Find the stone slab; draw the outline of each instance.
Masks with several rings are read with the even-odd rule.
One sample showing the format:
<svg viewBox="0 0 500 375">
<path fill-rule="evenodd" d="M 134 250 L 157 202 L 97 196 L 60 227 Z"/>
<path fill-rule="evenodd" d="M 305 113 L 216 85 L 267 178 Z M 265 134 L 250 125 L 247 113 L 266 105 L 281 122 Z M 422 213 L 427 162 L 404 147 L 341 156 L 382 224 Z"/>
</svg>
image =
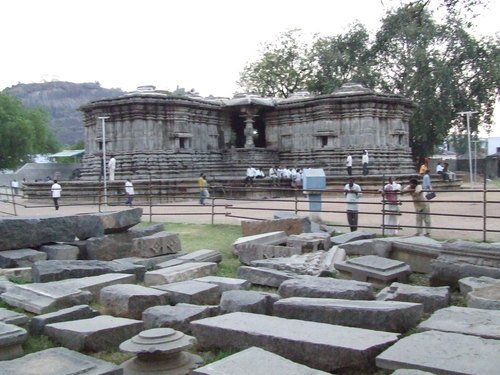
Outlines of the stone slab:
<svg viewBox="0 0 500 375">
<path fill-rule="evenodd" d="M 121 232 L 125 231 L 141 222 L 143 212 L 143 208 L 131 208 L 113 212 L 105 212 L 93 214 L 98 217 L 102 224 L 104 228 L 104 233 L 107 234 Z"/>
<path fill-rule="evenodd" d="M 108 273 L 125 273 L 135 275 L 137 280 L 143 280 L 146 269 L 142 266 L 124 262 L 89 260 L 48 260 L 50 261 L 39 262 L 32 266 L 32 277 L 34 282 L 48 282 L 74 278 L 90 277 Z"/>
<path fill-rule="evenodd" d="M 393 302 L 373 301 L 359 300 L 361 301 L 321 298 L 312 298 L 292 297 L 277 301 L 273 306 L 273 315 L 284 318 L 304 320 L 345 326 L 392 332 L 404 333 L 417 325 L 423 314 L 423 306 L 420 304 L 401 302 Z"/>
<path fill-rule="evenodd" d="M 145 329 L 158 328 L 170 328 L 189 334 L 191 333 L 190 322 L 196 320 L 219 315 L 219 306 L 196 305 L 180 303 L 174 306 L 157 306 L 151 307 L 145 310 L 142 315 L 142 320 L 144 321 Z"/>
<path fill-rule="evenodd" d="M 27 267 L 31 267 L 34 263 L 38 261 L 42 261 L 47 259 L 47 254 L 43 252 L 31 249 L 19 249 L 15 250 L 6 250 L 0 252 L 0 268 L 10 268 Z"/>
<path fill-rule="evenodd" d="M 431 273 L 431 261 L 439 256 L 442 246 L 440 242 L 425 236 L 414 236 L 410 237 L 404 238 L 391 237 L 392 247 L 390 258 L 404 262 L 410 266 L 413 272 L 426 273 Z"/>
<path fill-rule="evenodd" d="M 285 244 L 288 236 L 285 231 L 275 231 L 277 232 L 272 232 L 254 235 L 250 236 L 246 236 L 238 238 L 232 245 L 234 254 L 238 255 L 239 250 L 243 245 L 252 243 L 253 244 L 277 245 L 281 245 Z"/>
<path fill-rule="evenodd" d="M 278 292 L 283 298 L 292 297 L 330 298 L 357 300 L 374 300 L 374 289 L 371 283 L 360 282 L 351 280 L 345 280 L 330 278 L 304 277 L 300 279 L 286 281 L 281 284 Z"/>
<path fill-rule="evenodd" d="M 201 249 L 199 250 L 193 251 L 176 258 L 185 262 L 211 262 L 220 263 L 222 260 L 222 254 L 219 250 L 205 249 Z"/>
<path fill-rule="evenodd" d="M 123 375 L 123 370 L 117 366 L 108 362 L 64 348 L 59 347 L 44 350 L 26 355 L 20 358 L 12 360 L 0 362 L 0 374 L 5 375 L 97 375 Z"/>
<path fill-rule="evenodd" d="M 257 291 L 235 290 L 232 291 L 223 292 L 220 304 L 220 309 L 222 313 L 245 312 L 258 314 L 273 315 L 273 304 L 281 298 L 278 294 Z"/>
<path fill-rule="evenodd" d="M 45 332 L 47 336 L 63 346 L 71 350 L 96 352 L 104 350 L 109 351 L 117 347 L 124 341 L 138 334 L 143 328 L 143 322 L 138 320 L 101 315 L 93 318 L 80 320 L 56 323 L 49 324 L 45 326 Z"/>
<path fill-rule="evenodd" d="M 44 334 L 44 329 L 47 324 L 69 321 L 74 320 L 78 320 L 92 318 L 101 314 L 96 310 L 87 305 L 78 305 L 69 308 L 63 309 L 50 313 L 40 315 L 32 317 L 29 324 L 29 331 L 30 335 L 40 335 Z"/>
<path fill-rule="evenodd" d="M 174 305 L 180 303 L 184 303 L 198 305 L 216 305 L 219 303 L 221 294 L 219 286 L 213 284 L 192 280 L 185 281 L 153 286 L 151 287 L 166 292 L 169 296 L 170 303 Z"/>
<path fill-rule="evenodd" d="M 487 310 L 464 307 L 452 306 L 434 312 L 428 319 L 418 325 L 417 330 L 419 332 L 434 330 L 446 332 L 458 333 L 477 336 L 490 339 L 500 340 L 500 311 Z"/>
<path fill-rule="evenodd" d="M 217 264 L 212 262 L 201 262 L 197 263 L 187 263 L 175 266 L 146 272 L 144 280 L 146 286 L 160 285 L 170 283 L 184 281 L 201 277 L 213 275 L 217 272 Z"/>
<path fill-rule="evenodd" d="M 158 268 L 156 266 L 161 263 L 169 261 L 177 258 L 188 253 L 183 252 L 179 252 L 179 253 L 163 255 L 150 258 L 132 257 L 120 258 L 113 260 L 119 262 L 125 262 L 144 266 L 148 269 Z"/>
<path fill-rule="evenodd" d="M 12 324 L 2 323 L 0 321 L 0 361 L 12 359 L 19 357 L 23 355 L 23 350 L 21 345 L 27 340 L 28 336 L 27 331 L 24 329 Z"/>
<path fill-rule="evenodd" d="M 132 243 L 131 256 L 149 258 L 162 255 L 177 253 L 181 251 L 181 242 L 178 234 L 165 231 L 161 231 L 150 235 L 132 239 Z"/>
<path fill-rule="evenodd" d="M 361 281 L 370 282 L 377 286 L 382 287 L 395 281 L 405 282 L 411 272 L 410 266 L 402 262 L 372 255 L 359 257 L 350 259 L 345 261 L 336 263 L 335 268 L 340 272 L 337 274 L 341 277 Z"/>
<path fill-rule="evenodd" d="M 370 239 L 365 239 L 353 241 L 341 244 L 340 247 L 344 249 L 347 255 L 352 256 L 359 256 L 374 255 L 382 257 L 388 258 L 391 253 L 392 249 L 392 243 L 389 238 L 374 238 Z"/>
<path fill-rule="evenodd" d="M 288 257 L 294 255 L 302 254 L 302 249 L 299 247 L 282 246 L 263 244 L 248 243 L 239 245 L 238 250 L 238 258 L 240 262 L 245 265 L 251 265 L 253 261 L 259 260 L 276 258 L 283 257 Z"/>
<path fill-rule="evenodd" d="M 20 313 L 4 308 L 0 308 L 0 322 L 10 324 L 21 326 L 23 326 L 28 323 L 29 318 L 24 314 Z"/>
<path fill-rule="evenodd" d="M 273 287 L 278 288 L 281 284 L 284 281 L 292 279 L 299 277 L 298 275 L 291 272 L 285 271 L 281 271 L 272 269 L 264 268 L 242 266 L 237 269 L 237 277 L 247 280 L 252 284 Z"/>
<path fill-rule="evenodd" d="M 78 259 L 78 256 L 80 251 L 78 247 L 70 245 L 64 244 L 51 244 L 45 245 L 40 247 L 40 251 L 45 252 L 48 260 L 74 260 Z"/>
<path fill-rule="evenodd" d="M 134 319 L 141 319 L 143 310 L 158 305 L 164 305 L 169 303 L 169 293 L 157 289 L 131 284 L 119 284 L 105 287 L 101 289 L 99 299 L 101 305 L 105 314 Z"/>
<path fill-rule="evenodd" d="M 307 217 L 289 217 L 287 218 L 270 220 L 256 221 L 243 220 L 241 223 L 241 227 L 243 236 L 250 236 L 264 233 L 282 231 L 288 235 L 306 233 L 311 231 L 311 220 Z"/>
<path fill-rule="evenodd" d="M 197 281 L 214 284 L 219 286 L 221 293 L 231 290 L 246 290 L 250 288 L 251 284 L 248 280 L 242 279 L 225 277 L 213 276 L 207 276 L 205 277 L 198 278 L 194 280 Z"/>
<path fill-rule="evenodd" d="M 500 310 L 500 283 L 496 283 L 491 285 L 476 289 L 468 293 L 467 298 L 467 306 L 469 307 L 485 309 L 494 310 Z"/>
<path fill-rule="evenodd" d="M 351 232 L 331 237 L 331 241 L 332 245 L 341 245 L 349 242 L 361 240 L 366 239 L 371 239 L 376 237 L 376 234 L 372 232 L 364 231 L 353 231 L 355 232 Z"/>
<path fill-rule="evenodd" d="M 301 249 L 301 253 L 305 253 L 312 252 L 320 250 L 326 250 L 330 249 L 331 245 L 331 238 L 328 233 L 320 232 L 316 232 L 312 233 L 303 233 L 294 235 L 290 235 L 287 241 L 287 247 L 297 247 Z"/>
<path fill-rule="evenodd" d="M 435 331 L 429 331 L 411 335 L 402 339 L 379 355 L 376 359 L 377 366 L 383 369 L 397 370 L 402 368 L 422 370 L 437 374 L 454 375 L 497 375 L 500 367 L 500 341 L 460 334 Z"/>
<path fill-rule="evenodd" d="M 200 368 L 193 370 L 192 375 L 251 375 L 262 374 L 285 375 L 327 375 L 328 373 L 299 364 L 260 348 L 252 347 L 238 353 L 228 356 L 223 359 L 209 364 Z"/>
<path fill-rule="evenodd" d="M 384 301 L 397 301 L 419 303 L 423 304 L 425 313 L 431 313 L 442 308 L 448 307 L 450 303 L 450 291 L 449 287 L 428 287 L 411 285 L 400 283 L 392 283 L 390 286 L 383 289 L 377 295 L 377 300 Z"/>
<path fill-rule="evenodd" d="M 88 304 L 93 300 L 97 298 L 101 289 L 106 286 L 122 283 L 131 283 L 135 282 L 135 276 L 126 274 L 104 274 L 104 275 L 89 277 L 78 279 L 70 279 L 54 282 L 17 285 L 11 286 L 6 292 L 1 295 L 1 299 L 10 305 L 22 308 L 30 312 L 37 314 L 43 314 L 78 305 L 84 304 Z"/>
<path fill-rule="evenodd" d="M 375 356 L 398 340 L 398 334 L 376 331 L 282 318 L 264 315 L 237 312 L 191 322 L 193 333 L 202 348 L 219 348 L 225 350 L 244 349 L 250 346 L 257 346 L 298 363 L 325 371 L 334 371 L 338 369 L 369 369 L 374 367 Z"/>
<path fill-rule="evenodd" d="M 500 283 L 500 280 L 488 277 L 467 277 L 459 280 L 459 284 L 460 292 L 463 296 L 467 296 L 468 293 L 474 290 L 485 286 L 489 286 L 496 283 Z"/>
<path fill-rule="evenodd" d="M 429 373 L 431 372 L 417 370 L 405 369 L 398 369 L 391 374 L 394 375 L 434 375 L 434 373 Z"/>
</svg>

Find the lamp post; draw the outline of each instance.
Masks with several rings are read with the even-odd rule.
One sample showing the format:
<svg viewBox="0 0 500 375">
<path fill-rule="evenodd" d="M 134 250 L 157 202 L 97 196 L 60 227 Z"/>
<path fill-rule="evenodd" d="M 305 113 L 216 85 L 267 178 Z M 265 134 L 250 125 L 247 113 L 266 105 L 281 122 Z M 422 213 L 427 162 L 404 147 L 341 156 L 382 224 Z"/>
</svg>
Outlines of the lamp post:
<svg viewBox="0 0 500 375">
<path fill-rule="evenodd" d="M 470 183 L 472 186 L 473 184 L 472 159 L 471 145 L 470 128 L 470 118 L 472 114 L 479 113 L 476 111 L 463 111 L 465 112 L 460 112 L 457 114 L 462 115 L 466 115 L 467 130 L 468 140 L 468 145 L 469 163 Z"/>
<path fill-rule="evenodd" d="M 108 116 L 100 116 L 97 118 L 101 120 L 102 128 L 102 153 L 103 161 L 102 159 L 103 167 L 103 171 L 104 193 L 104 202 L 106 206 L 108 204 L 107 199 L 107 175 L 106 171 L 107 166 L 106 161 L 106 137 L 105 124 L 105 120 L 111 118 Z"/>
</svg>

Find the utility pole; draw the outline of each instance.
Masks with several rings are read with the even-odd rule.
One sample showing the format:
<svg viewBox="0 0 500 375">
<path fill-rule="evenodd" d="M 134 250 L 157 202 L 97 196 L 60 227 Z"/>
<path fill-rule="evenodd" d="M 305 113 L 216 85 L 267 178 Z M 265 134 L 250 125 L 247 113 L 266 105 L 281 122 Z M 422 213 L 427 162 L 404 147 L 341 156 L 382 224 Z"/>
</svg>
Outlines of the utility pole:
<svg viewBox="0 0 500 375">
<path fill-rule="evenodd" d="M 104 193 L 104 202 L 106 206 L 108 204 L 107 197 L 107 173 L 106 152 L 106 137 L 105 124 L 105 120 L 111 118 L 108 116 L 101 116 L 97 118 L 100 119 L 102 124 L 102 153 L 103 161 L 102 159 L 103 167 L 103 171 Z"/>
<path fill-rule="evenodd" d="M 469 163 L 470 183 L 472 185 L 473 185 L 473 181 L 472 162 L 471 141 L 470 132 L 470 118 L 472 114 L 479 113 L 476 111 L 463 111 L 465 112 L 460 112 L 457 114 L 462 115 L 466 115 L 467 132 L 468 140 L 468 145 Z"/>
</svg>

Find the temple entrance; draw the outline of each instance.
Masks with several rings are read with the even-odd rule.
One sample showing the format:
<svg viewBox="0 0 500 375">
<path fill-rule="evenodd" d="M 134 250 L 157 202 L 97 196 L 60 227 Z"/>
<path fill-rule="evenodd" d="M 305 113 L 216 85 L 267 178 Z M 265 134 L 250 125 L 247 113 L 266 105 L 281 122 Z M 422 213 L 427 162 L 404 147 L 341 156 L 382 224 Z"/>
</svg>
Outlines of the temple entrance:
<svg viewBox="0 0 500 375">
<path fill-rule="evenodd" d="M 245 125 L 246 127 L 245 119 L 240 112 L 232 112 L 230 116 L 231 130 L 232 134 L 230 142 L 230 146 L 234 146 L 236 148 L 244 148 L 246 139 L 245 134 Z M 255 117 L 254 118 L 253 126 L 254 130 L 254 136 L 253 138 L 255 147 L 260 148 L 266 148 L 266 143 L 265 124 L 263 119 L 260 115 Z"/>
</svg>

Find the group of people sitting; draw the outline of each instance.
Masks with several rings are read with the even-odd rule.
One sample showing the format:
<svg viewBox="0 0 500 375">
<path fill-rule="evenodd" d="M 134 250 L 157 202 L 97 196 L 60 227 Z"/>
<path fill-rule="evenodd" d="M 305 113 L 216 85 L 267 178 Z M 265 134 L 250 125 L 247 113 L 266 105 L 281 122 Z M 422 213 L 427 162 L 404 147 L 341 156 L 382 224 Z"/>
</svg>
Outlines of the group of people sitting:
<svg viewBox="0 0 500 375">
<path fill-rule="evenodd" d="M 268 176 L 274 186 L 280 185 L 281 181 L 289 181 L 292 187 L 298 187 L 302 186 L 302 170 L 299 168 L 289 168 L 278 166 L 272 166 L 269 170 Z M 260 169 L 251 166 L 247 168 L 245 180 L 245 186 L 253 186 L 253 181 L 257 178 L 266 178 L 265 173 Z"/>
<path fill-rule="evenodd" d="M 436 174 L 442 175 L 441 176 L 444 181 L 451 181 L 455 180 L 456 176 L 454 172 L 452 172 L 449 168 L 449 163 L 443 163 L 439 162 L 436 167 Z M 429 172 L 429 160 L 428 158 L 424 158 L 424 159 L 421 165 L 420 164 L 419 173 L 421 175 L 425 175 L 428 170 Z"/>
</svg>

